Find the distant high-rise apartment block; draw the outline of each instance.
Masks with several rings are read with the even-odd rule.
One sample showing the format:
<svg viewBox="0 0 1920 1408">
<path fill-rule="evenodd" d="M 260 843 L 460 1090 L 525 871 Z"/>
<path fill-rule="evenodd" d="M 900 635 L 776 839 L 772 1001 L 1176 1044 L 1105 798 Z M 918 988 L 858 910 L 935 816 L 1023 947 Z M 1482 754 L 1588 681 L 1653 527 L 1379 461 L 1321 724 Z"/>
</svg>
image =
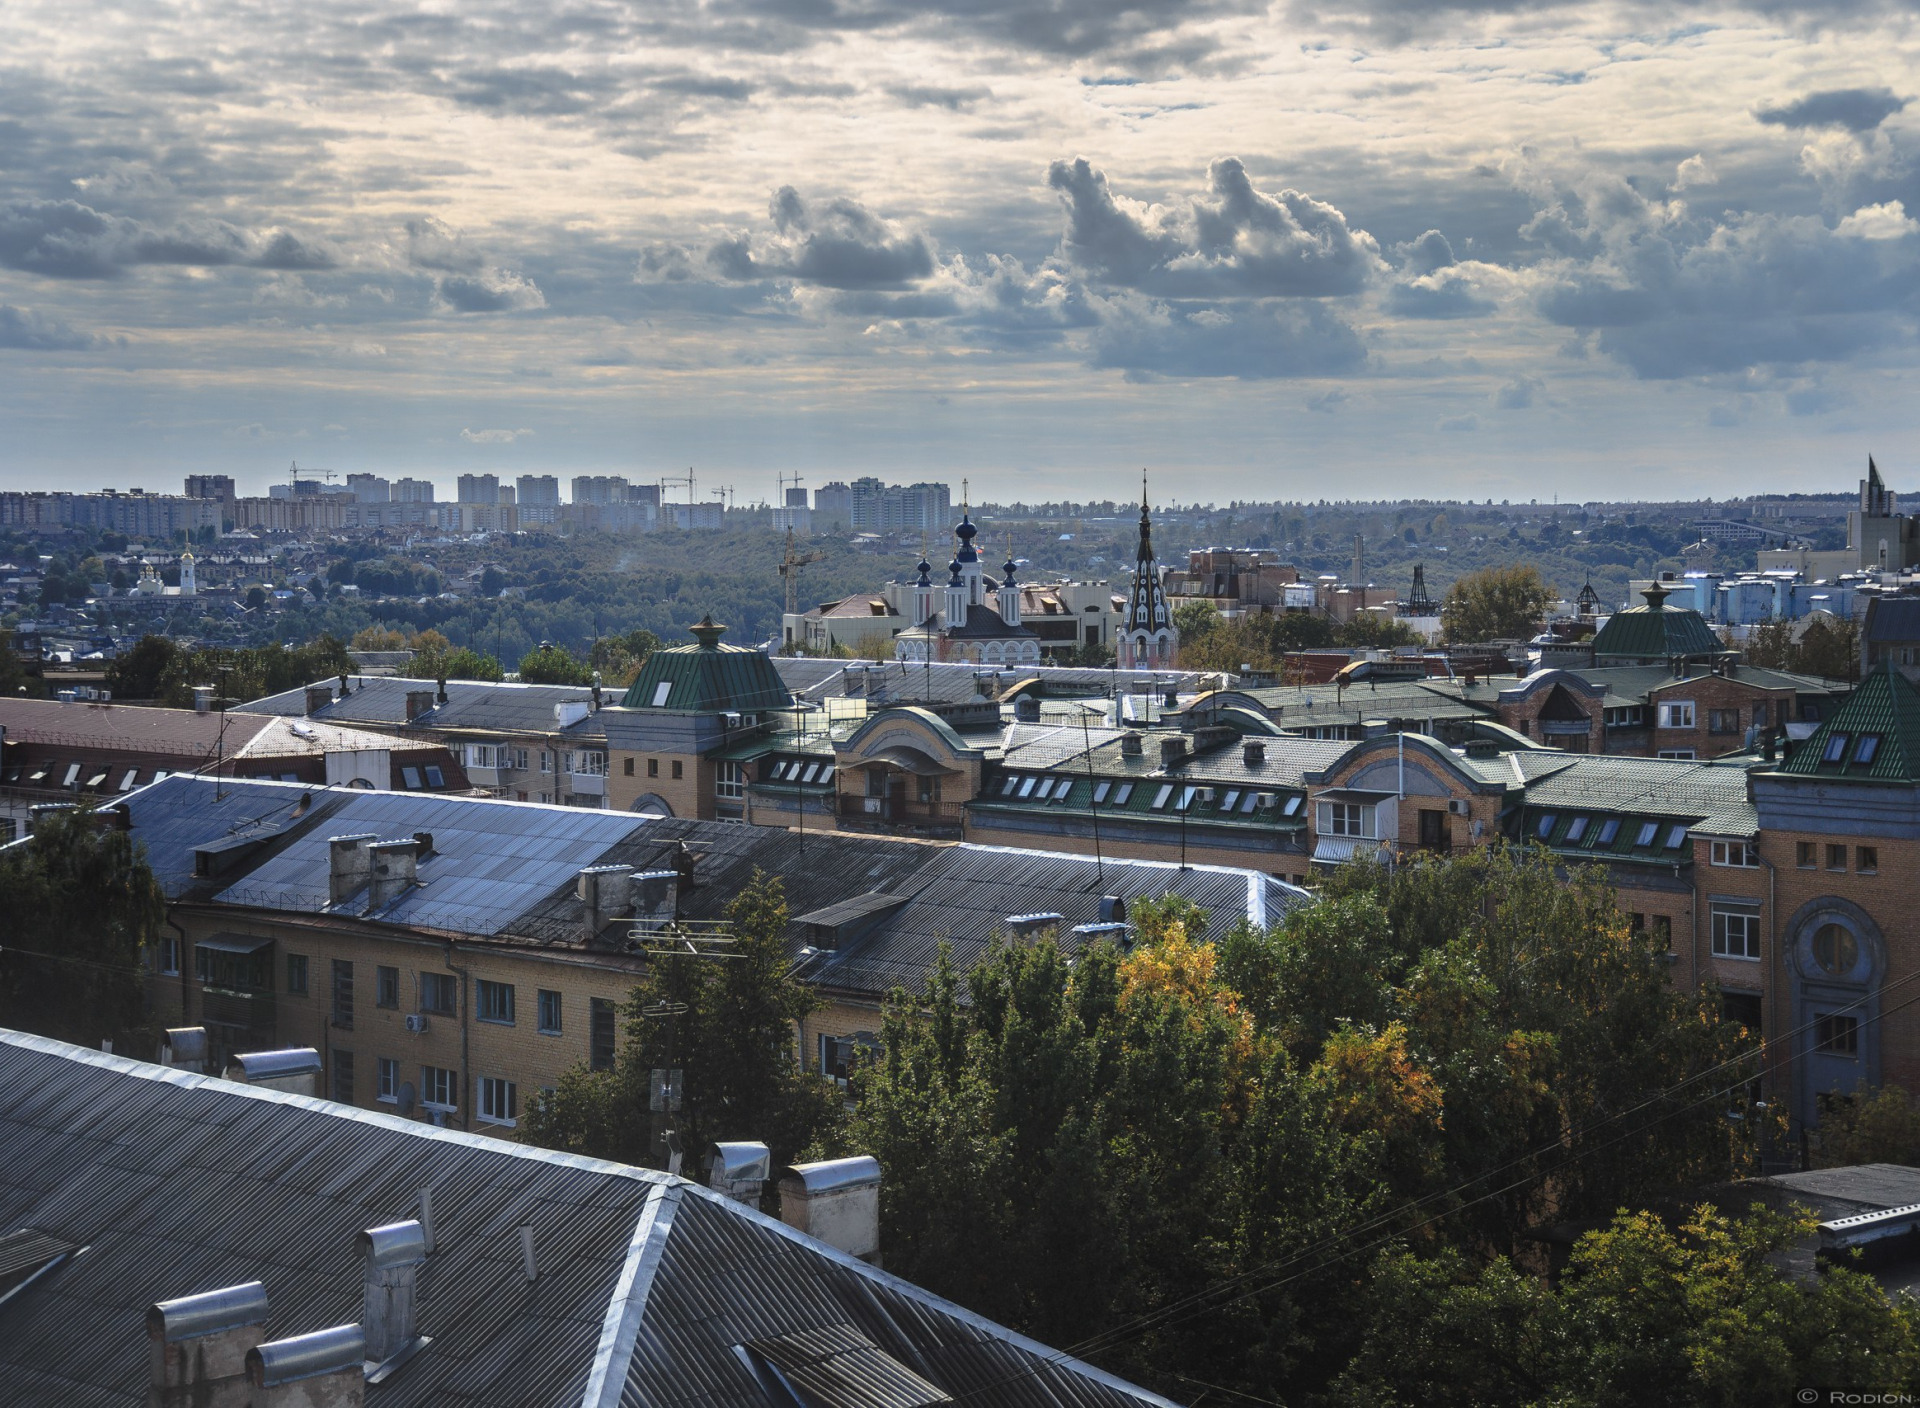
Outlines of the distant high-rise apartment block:
<svg viewBox="0 0 1920 1408">
<path fill-rule="evenodd" d="M 789 508 L 809 508 L 809 503 L 808 491 L 802 487 L 790 487 L 785 490 L 784 505 Z"/>
<path fill-rule="evenodd" d="M 558 505 L 560 501 L 560 489 L 558 477 L 551 475 L 520 475 L 516 481 L 517 501 L 523 508 L 530 505 Z"/>
<path fill-rule="evenodd" d="M 457 477 L 457 502 L 464 504 L 497 504 L 499 500 L 499 478 L 493 474 L 476 475 L 468 474 Z"/>
<path fill-rule="evenodd" d="M 815 491 L 813 507 L 815 518 L 824 529 L 845 529 L 851 526 L 852 516 L 852 491 L 850 486 L 843 482 L 835 481 L 824 485 Z"/>
<path fill-rule="evenodd" d="M 403 478 L 394 482 L 392 486 L 393 501 L 403 503 L 423 503 L 430 504 L 435 501 L 435 490 L 431 481 L 412 478 Z"/>
<path fill-rule="evenodd" d="M 575 476 L 571 483 L 573 504 L 599 504 L 622 503 L 627 501 L 628 482 L 621 476 Z"/>
<path fill-rule="evenodd" d="M 346 481 L 347 486 L 353 493 L 355 502 L 361 504 L 373 504 L 390 502 L 392 497 L 390 482 L 384 478 L 370 473 L 348 474 Z"/>
<path fill-rule="evenodd" d="M 876 477 L 861 477 L 847 487 L 846 526 L 858 532 L 943 531 L 949 526 L 951 515 L 950 488 L 945 484 L 926 482 L 903 486 L 885 484 Z M 842 487 L 830 484 L 822 493 Z M 816 495 L 816 511 L 819 511 L 819 495 Z"/>
<path fill-rule="evenodd" d="M 185 497 L 196 499 L 210 499 L 230 503 L 237 497 L 235 481 L 231 476 L 212 474 L 196 474 L 185 476 Z"/>
</svg>

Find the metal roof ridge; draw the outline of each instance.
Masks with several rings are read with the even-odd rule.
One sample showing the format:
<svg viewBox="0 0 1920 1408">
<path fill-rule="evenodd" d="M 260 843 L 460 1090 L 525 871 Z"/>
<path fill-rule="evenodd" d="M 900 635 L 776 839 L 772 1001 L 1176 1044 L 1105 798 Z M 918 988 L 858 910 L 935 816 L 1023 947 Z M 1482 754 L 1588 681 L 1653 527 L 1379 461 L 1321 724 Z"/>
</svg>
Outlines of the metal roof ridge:
<svg viewBox="0 0 1920 1408">
<path fill-rule="evenodd" d="M 582 1402 L 584 1408 L 619 1408 L 646 1304 L 670 1236 L 674 1217 L 680 1205 L 684 1181 L 668 1175 L 668 1181 L 656 1185 L 647 1196 L 605 1316 Z"/>
<path fill-rule="evenodd" d="M 1102 864 L 1150 867 L 1174 871 L 1202 871 L 1227 874 L 1264 876 L 1265 872 L 1255 871 L 1247 867 L 1202 863 L 1190 863 L 1184 866 L 1176 862 L 1136 858 L 1106 858 Z M 1075 853 L 961 841 L 948 844 L 971 851 L 1031 856 L 1052 861 L 1083 863 L 1096 860 L 1092 856 Z"/>
</svg>

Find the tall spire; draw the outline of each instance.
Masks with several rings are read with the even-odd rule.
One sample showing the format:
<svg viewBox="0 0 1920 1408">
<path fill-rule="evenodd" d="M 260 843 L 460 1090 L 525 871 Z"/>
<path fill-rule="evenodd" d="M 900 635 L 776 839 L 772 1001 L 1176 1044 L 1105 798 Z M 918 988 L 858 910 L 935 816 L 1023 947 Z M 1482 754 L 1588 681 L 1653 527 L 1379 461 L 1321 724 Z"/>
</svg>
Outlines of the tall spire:
<svg viewBox="0 0 1920 1408">
<path fill-rule="evenodd" d="M 1120 640 L 1120 663 L 1127 667 L 1164 668 L 1171 664 L 1177 640 L 1151 544 L 1151 515 L 1143 470 L 1143 493 L 1136 564 Z"/>
<path fill-rule="evenodd" d="M 1142 496 L 1137 559 L 1140 562 L 1152 562 L 1154 557 L 1151 544 L 1151 524 L 1147 488 L 1147 475 L 1144 469 L 1142 475 Z"/>
</svg>

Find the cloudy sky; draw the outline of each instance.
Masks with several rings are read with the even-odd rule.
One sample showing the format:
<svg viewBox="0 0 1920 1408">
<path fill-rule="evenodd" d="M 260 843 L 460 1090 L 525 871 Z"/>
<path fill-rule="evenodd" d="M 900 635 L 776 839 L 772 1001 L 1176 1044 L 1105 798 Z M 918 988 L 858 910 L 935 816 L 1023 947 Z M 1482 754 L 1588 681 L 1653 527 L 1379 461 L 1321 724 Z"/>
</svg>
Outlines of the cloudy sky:
<svg viewBox="0 0 1920 1408">
<path fill-rule="evenodd" d="M 12 0 L 0 10 L 0 486 L 174 488 L 186 470 L 232 472 L 255 493 L 293 461 L 347 473 L 685 472 L 747 500 L 773 496 L 775 475 L 972 478 L 976 498 L 1125 497 L 1142 464 L 1179 501 L 1400 495 L 1585 499 L 1851 488 L 1871 449 L 1897 486 L 1920 489 L 1920 9 L 1910 0 L 1623 6 L 1505 0 L 600 0 L 100 5 Z"/>
</svg>

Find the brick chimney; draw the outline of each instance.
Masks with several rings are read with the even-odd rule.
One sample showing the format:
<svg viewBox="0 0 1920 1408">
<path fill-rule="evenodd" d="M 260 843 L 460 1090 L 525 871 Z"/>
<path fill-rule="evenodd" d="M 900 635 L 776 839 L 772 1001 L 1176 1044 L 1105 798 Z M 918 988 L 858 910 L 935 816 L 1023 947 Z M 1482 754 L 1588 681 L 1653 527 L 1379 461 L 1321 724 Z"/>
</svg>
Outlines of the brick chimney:
<svg viewBox="0 0 1920 1408">
<path fill-rule="evenodd" d="M 375 834 L 363 833 L 329 838 L 329 903 L 338 905 L 371 882 L 372 875 L 372 861 L 367 848 L 379 838 Z"/>
<path fill-rule="evenodd" d="M 406 695 L 406 721 L 410 723 L 414 721 L 421 715 L 434 708 L 434 691 L 429 690 L 409 690 Z"/>
<path fill-rule="evenodd" d="M 369 911 L 383 909 L 412 888 L 417 882 L 417 857 L 419 842 L 413 838 L 376 842 L 365 848 L 371 864 L 371 893 L 369 899 Z"/>
<path fill-rule="evenodd" d="M 604 927 L 617 918 L 633 914 L 633 902 L 629 878 L 634 868 L 627 865 L 608 865 L 584 868 L 577 874 L 576 893 L 583 906 L 584 940 L 589 944 L 595 943 Z"/>
<path fill-rule="evenodd" d="M 334 697 L 332 687 L 325 684 L 307 686 L 305 693 L 305 713 L 311 715 L 333 702 Z"/>
</svg>

